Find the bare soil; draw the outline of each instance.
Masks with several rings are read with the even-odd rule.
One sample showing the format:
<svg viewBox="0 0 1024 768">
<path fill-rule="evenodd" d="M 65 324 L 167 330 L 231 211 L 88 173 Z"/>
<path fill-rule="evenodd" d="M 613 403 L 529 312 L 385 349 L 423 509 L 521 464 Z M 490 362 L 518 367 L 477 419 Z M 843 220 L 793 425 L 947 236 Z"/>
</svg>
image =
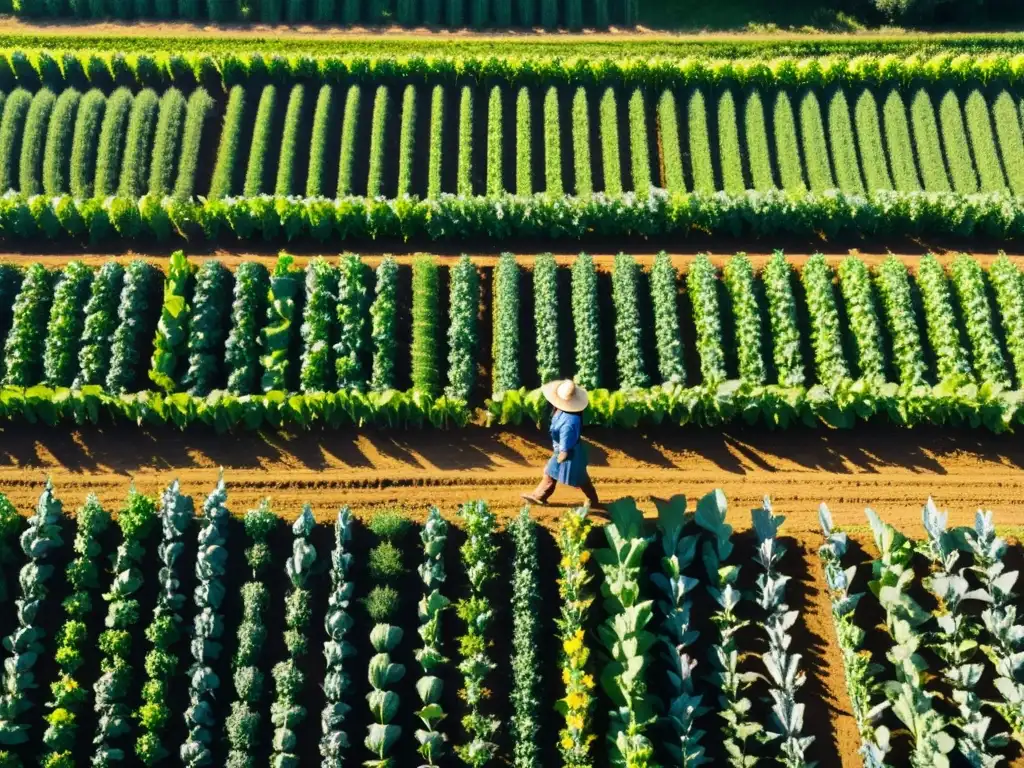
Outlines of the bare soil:
<svg viewBox="0 0 1024 768">
<path fill-rule="evenodd" d="M 1024 523 L 1024 447 L 1017 438 L 970 431 L 865 427 L 852 431 L 794 429 L 782 433 L 753 430 L 589 431 L 592 475 L 601 495 L 609 500 L 633 495 L 646 513 L 654 514 L 653 500 L 683 493 L 693 499 L 719 486 L 730 499 L 732 525 L 742 532 L 749 528 L 749 511 L 770 493 L 776 511 L 788 517 L 783 529 L 790 552 L 784 570 L 793 577 L 791 602 L 803 612 L 797 640 L 808 676 L 808 731 L 816 736 L 813 758 L 827 766 L 859 766 L 857 730 L 850 711 L 819 560 L 818 503 L 827 501 L 838 523 L 849 528 L 855 540 L 871 550 L 862 509 L 869 504 L 906 533 L 920 535 L 920 508 L 929 495 L 951 512 L 951 524 L 967 523 L 979 505 L 994 509 L 1001 526 L 1013 537 Z M 320 520 L 329 520 L 343 503 L 362 514 L 381 506 L 400 504 L 418 515 L 434 504 L 450 517 L 464 500 L 484 497 L 504 519 L 520 508 L 519 494 L 533 487 L 551 450 L 544 433 L 536 429 L 391 432 L 371 431 L 318 432 L 292 436 L 272 433 L 219 436 L 203 431 L 178 432 L 127 427 L 73 430 L 11 426 L 0 429 L 0 489 L 24 512 L 31 510 L 45 477 L 51 476 L 67 509 L 79 506 L 90 491 L 115 508 L 133 481 L 141 491 L 156 492 L 177 476 L 186 492 L 200 497 L 212 487 L 221 468 L 226 472 L 231 510 L 239 514 L 269 495 L 278 514 L 292 519 L 308 501 Z M 533 511 L 551 529 L 560 513 L 582 499 L 573 489 L 559 488 L 550 505 Z M 1011 765 L 1024 765 L 1017 752 Z"/>
</svg>

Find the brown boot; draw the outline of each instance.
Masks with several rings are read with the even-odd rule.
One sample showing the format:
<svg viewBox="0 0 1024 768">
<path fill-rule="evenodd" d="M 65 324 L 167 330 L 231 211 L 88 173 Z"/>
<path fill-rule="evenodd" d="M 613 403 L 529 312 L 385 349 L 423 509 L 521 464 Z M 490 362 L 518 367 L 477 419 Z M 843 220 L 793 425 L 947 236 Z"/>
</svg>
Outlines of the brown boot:
<svg viewBox="0 0 1024 768">
<path fill-rule="evenodd" d="M 529 493 L 521 494 L 521 498 L 532 504 L 543 506 L 554 491 L 556 486 L 556 481 L 552 478 L 545 474 L 536 489 Z"/>
<path fill-rule="evenodd" d="M 601 503 L 599 499 L 595 487 L 588 476 L 580 486 L 580 490 L 584 493 L 588 501 L 590 510 L 601 511 L 606 508 Z"/>
</svg>

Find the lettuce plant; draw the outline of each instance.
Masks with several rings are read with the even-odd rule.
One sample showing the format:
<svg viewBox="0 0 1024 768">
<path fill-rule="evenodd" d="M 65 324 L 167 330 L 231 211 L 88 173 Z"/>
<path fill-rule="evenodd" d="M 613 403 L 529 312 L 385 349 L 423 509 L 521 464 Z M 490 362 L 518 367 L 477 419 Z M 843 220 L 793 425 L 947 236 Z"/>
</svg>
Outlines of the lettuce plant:
<svg viewBox="0 0 1024 768">
<path fill-rule="evenodd" d="M 497 746 L 492 740 L 501 723 L 498 719 L 486 714 L 483 706 L 490 693 L 485 684 L 486 677 L 497 667 L 487 652 L 491 641 L 488 632 L 495 610 L 485 592 L 488 583 L 495 577 L 498 549 L 495 540 L 496 518 L 485 502 L 475 501 L 463 505 L 458 512 L 465 524 L 466 540 L 460 549 L 463 564 L 469 580 L 470 596 L 457 603 L 457 615 L 466 625 L 466 631 L 459 639 L 461 660 L 458 666 L 465 682 L 460 694 L 469 709 L 461 721 L 469 737 L 468 743 L 455 747 L 459 758 L 468 765 L 477 768 L 488 764 L 497 753 Z"/>
<path fill-rule="evenodd" d="M 44 633 L 39 624 L 39 614 L 49 593 L 48 583 L 55 569 L 50 560 L 63 543 L 60 528 L 62 505 L 54 494 L 52 483 L 48 479 L 32 516 L 28 518 L 26 528 L 20 536 L 20 544 L 26 560 L 19 573 L 21 593 L 17 602 L 17 627 L 4 639 L 3 644 L 9 655 L 5 658 L 0 701 L 0 745 L 9 747 L 27 742 L 29 725 L 23 721 L 23 715 L 34 705 L 29 692 L 38 687 L 33 670 L 38 657 L 44 650 L 43 641 Z"/>
<path fill-rule="evenodd" d="M 540 747 L 539 743 L 542 681 L 539 668 L 540 624 L 538 618 L 541 608 L 537 535 L 537 524 L 530 514 L 527 506 L 507 526 L 513 542 L 514 554 L 512 568 L 512 689 L 511 698 L 513 710 L 511 728 L 513 741 L 513 768 L 535 768 L 540 762 Z"/>
<path fill-rule="evenodd" d="M 182 765 L 192 767 L 209 765 L 212 761 L 213 731 L 217 724 L 213 701 L 220 686 L 220 680 L 210 665 L 220 657 L 222 649 L 220 639 L 223 632 L 223 614 L 221 607 L 225 594 L 224 576 L 226 572 L 228 553 L 226 546 L 228 524 L 230 513 L 226 506 L 227 492 L 222 474 L 215 488 L 207 497 L 203 505 L 202 514 L 198 519 L 197 554 L 195 573 L 197 586 L 194 591 L 195 615 L 190 645 L 193 661 L 189 669 L 189 704 L 184 717 L 188 735 L 178 752 Z"/>
<path fill-rule="evenodd" d="M 152 646 L 146 656 L 145 667 L 147 679 L 142 688 L 142 705 L 136 714 L 141 732 L 135 744 L 135 752 L 144 765 L 153 765 L 168 756 L 169 752 L 162 742 L 162 732 L 167 728 L 171 713 L 168 703 L 168 693 L 178 665 L 178 652 L 175 646 L 181 638 L 185 597 L 180 590 L 180 574 L 178 564 L 184 549 L 183 537 L 195 516 L 192 498 L 181 494 L 179 482 L 175 480 L 162 494 L 158 513 L 161 527 L 161 541 L 157 548 L 157 555 L 161 563 L 158 577 L 160 588 L 152 619 L 144 634 Z"/>
<path fill-rule="evenodd" d="M 315 527 L 315 522 L 310 505 L 306 504 L 292 527 L 293 536 L 292 551 L 286 563 L 286 574 L 290 585 L 285 604 L 285 643 L 287 659 L 274 666 L 272 674 L 275 684 L 276 701 L 271 705 L 271 721 L 275 727 L 272 744 L 272 764 L 277 768 L 298 768 L 301 758 L 296 754 L 298 737 L 295 730 L 305 719 L 307 712 L 301 703 L 305 677 L 297 661 L 308 652 L 308 630 L 311 614 L 309 582 L 317 556 L 316 549 L 309 539 Z"/>
<path fill-rule="evenodd" d="M 963 344 L 953 308 L 951 291 L 945 271 L 933 254 L 923 255 L 917 265 L 916 282 L 920 292 L 922 306 L 930 345 L 935 358 L 936 371 L 938 380 L 943 381 L 950 379 L 969 380 L 972 376 L 967 354 Z"/>
<path fill-rule="evenodd" d="M 345 666 L 345 660 L 355 653 L 346 637 L 355 623 L 349 610 L 355 585 L 350 577 L 353 555 L 351 548 L 353 517 L 348 507 L 343 507 L 338 513 L 334 528 L 335 545 L 331 555 L 331 588 L 325 620 L 326 639 L 324 645 L 326 668 L 323 685 L 326 703 L 321 713 L 321 731 L 320 750 L 323 768 L 341 768 L 344 764 L 345 751 L 350 746 L 348 734 L 342 727 L 351 707 L 345 700 L 350 697 L 351 680 Z"/>
<path fill-rule="evenodd" d="M 671 729 L 676 740 L 664 744 L 675 763 L 693 768 L 710 762 L 701 743 L 706 732 L 696 727 L 696 721 L 709 710 L 702 704 L 702 696 L 696 689 L 694 671 L 698 663 L 687 650 L 700 637 L 691 619 L 693 594 L 700 582 L 685 573 L 694 565 L 700 536 L 693 529 L 693 514 L 687 512 L 687 497 L 679 495 L 664 501 L 656 501 L 660 550 L 660 571 L 651 575 L 652 584 L 660 595 L 657 603 L 662 619 L 658 635 L 664 649 L 663 658 L 667 666 L 667 690 L 669 694 L 664 710 L 663 719 Z"/>
<path fill-rule="evenodd" d="M 778 384 L 789 387 L 805 384 L 804 365 L 800 345 L 799 328 L 792 286 L 792 270 L 783 253 L 777 250 L 766 265 L 763 272 L 763 279 L 772 333 L 774 363 L 778 376 Z"/>
<path fill-rule="evenodd" d="M 165 278 L 161 311 L 153 344 L 154 348 L 149 378 L 160 389 L 170 393 L 177 389 L 181 376 L 181 369 L 187 353 L 188 339 L 188 323 L 192 308 L 189 303 L 192 293 L 193 266 L 181 251 L 176 251 L 170 257 Z"/>
<path fill-rule="evenodd" d="M 419 602 L 418 613 L 420 621 L 419 634 L 424 645 L 415 652 L 423 673 L 415 686 L 422 705 L 416 714 L 424 726 L 415 732 L 419 753 L 427 765 L 434 766 L 444 754 L 447 735 L 437 728 L 446 715 L 440 702 L 443 691 L 443 680 L 434 673 L 448 663 L 441 646 L 443 641 L 442 624 L 443 614 L 451 602 L 440 590 L 446 579 L 444 555 L 448 526 L 436 507 L 431 507 L 420 535 L 424 558 L 418 569 L 425 591 Z"/>
<path fill-rule="evenodd" d="M 765 385 L 767 377 L 762 350 L 762 325 L 760 308 L 758 304 L 758 294 L 755 287 L 753 266 L 746 254 L 741 253 L 730 258 L 723 271 L 723 281 L 732 303 L 735 341 L 739 377 L 746 383 L 757 386 Z"/>
<path fill-rule="evenodd" d="M 699 355 L 702 384 L 715 387 L 726 379 L 726 372 L 722 330 L 721 312 L 718 299 L 716 269 L 706 254 L 700 254 L 694 259 L 687 273 L 686 282 L 693 309 L 697 350 Z"/>
<path fill-rule="evenodd" d="M 849 255 L 841 261 L 838 270 L 841 292 L 843 297 L 849 328 L 848 334 L 855 357 L 860 378 L 874 385 L 883 384 L 886 379 L 886 361 L 880 321 L 876 304 L 874 287 L 867 267 L 861 259 Z"/>
<path fill-rule="evenodd" d="M 655 718 L 645 679 L 648 652 L 655 642 L 655 635 L 646 628 L 653 618 L 653 600 L 643 600 L 640 577 L 644 552 L 651 540 L 643 534 L 643 516 L 632 498 L 613 502 L 608 509 L 610 521 L 603 529 L 608 546 L 595 552 L 595 559 L 603 575 L 601 589 L 607 618 L 597 629 L 607 657 L 601 677 L 602 687 L 614 707 L 609 713 L 608 739 L 611 765 L 640 768 L 653 765 L 653 743 L 646 733 Z"/>
<path fill-rule="evenodd" d="M 833 272 L 822 254 L 813 254 L 799 274 L 805 290 L 809 319 L 811 341 L 817 373 L 817 383 L 831 390 L 851 376 L 843 349 L 839 318 L 833 285 Z"/>
<path fill-rule="evenodd" d="M 60 669 L 57 679 L 50 686 L 51 700 L 46 706 L 51 710 L 45 718 L 48 726 L 43 735 L 43 742 L 48 750 L 41 759 L 43 768 L 57 768 L 71 761 L 79 726 L 78 717 L 88 697 L 88 692 L 75 676 L 84 663 L 83 654 L 89 641 L 87 624 L 93 614 L 93 599 L 99 589 L 99 568 L 97 562 L 101 549 L 97 539 L 110 524 L 110 517 L 95 495 L 89 494 L 85 503 L 76 513 L 76 533 L 72 548 L 77 556 L 67 568 L 68 579 L 73 591 L 63 602 L 66 618 L 56 637 L 57 646 L 54 657 Z"/>
<path fill-rule="evenodd" d="M 268 540 L 280 520 L 270 507 L 269 500 L 263 499 L 257 508 L 247 512 L 244 518 L 244 526 L 251 545 L 244 552 L 253 578 L 241 586 L 242 617 L 237 630 L 237 648 L 232 663 L 235 697 L 226 721 L 226 730 L 229 747 L 225 768 L 255 768 L 262 721 L 260 703 L 263 697 L 264 675 L 260 666 L 267 634 L 266 623 L 266 610 L 270 593 L 264 582 L 265 574 L 271 563 L 271 553 Z"/>
</svg>

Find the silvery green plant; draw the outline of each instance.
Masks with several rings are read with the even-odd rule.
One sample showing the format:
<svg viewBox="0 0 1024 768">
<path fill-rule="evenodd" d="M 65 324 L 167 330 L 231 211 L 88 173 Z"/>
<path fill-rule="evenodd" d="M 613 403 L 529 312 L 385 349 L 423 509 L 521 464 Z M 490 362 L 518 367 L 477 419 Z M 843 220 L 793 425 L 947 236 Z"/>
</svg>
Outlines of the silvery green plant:
<svg viewBox="0 0 1024 768">
<path fill-rule="evenodd" d="M 538 740 L 540 729 L 539 714 L 542 710 L 540 689 L 541 685 L 540 664 L 538 649 L 540 644 L 539 617 L 541 601 L 539 586 L 539 566 L 537 548 L 537 524 L 530 515 L 529 507 L 524 507 L 508 527 L 513 542 L 514 556 L 512 571 L 512 678 L 513 687 L 511 697 L 513 709 L 511 729 L 514 742 L 512 763 L 515 768 L 535 768 L 540 765 L 540 750 Z"/>
<path fill-rule="evenodd" d="M 693 628 L 691 616 L 694 592 L 700 583 L 698 579 L 685 575 L 695 560 L 700 536 L 696 533 L 684 535 L 693 522 L 693 515 L 686 510 L 686 496 L 678 495 L 666 501 L 657 500 L 659 541 L 661 550 L 660 571 L 651 575 L 652 584 L 659 593 L 657 604 L 662 618 L 658 636 L 664 651 L 662 655 L 668 669 L 667 678 L 669 695 L 663 719 L 671 728 L 676 740 L 664 744 L 676 765 L 693 768 L 710 762 L 701 743 L 705 732 L 695 726 L 696 721 L 707 712 L 707 707 L 702 706 L 702 696 L 696 691 L 694 673 L 698 662 L 686 651 L 699 637 L 698 631 Z"/>
<path fill-rule="evenodd" d="M 982 701 L 975 691 L 984 673 L 984 664 L 971 661 L 978 652 L 978 639 L 982 631 L 981 621 L 972 612 L 963 610 L 964 603 L 975 601 L 988 602 L 988 593 L 985 589 L 971 590 L 955 534 L 947 528 L 948 514 L 938 510 L 930 497 L 922 511 L 922 519 L 928 538 L 921 550 L 931 562 L 932 571 L 923 584 L 935 598 L 939 606 L 933 615 L 937 629 L 930 634 L 929 645 L 945 664 L 942 673 L 952 690 L 953 698 L 957 705 L 959 717 L 952 722 L 960 731 L 956 747 L 974 768 L 993 768 L 1004 759 L 992 750 L 1007 746 L 1008 738 L 1005 733 L 988 735 L 993 720 L 982 712 Z"/>
<path fill-rule="evenodd" d="M 780 752 L 775 759 L 788 768 L 801 768 L 809 764 L 804 755 L 815 737 L 802 735 L 805 705 L 797 701 L 797 693 L 807 680 L 799 668 L 801 654 L 789 652 L 792 639 L 790 631 L 798 619 L 798 611 L 789 609 L 785 601 L 785 590 L 789 577 L 778 572 L 778 565 L 786 551 L 778 539 L 778 532 L 785 518 L 774 515 L 770 498 L 765 496 L 761 508 L 752 510 L 752 523 L 759 545 L 754 559 L 761 569 L 756 581 L 756 600 L 762 616 L 759 624 L 767 638 L 768 651 L 761 657 L 766 669 L 771 699 L 771 722 L 764 735 L 767 740 L 780 740 Z"/>
<path fill-rule="evenodd" d="M 140 565 L 147 554 L 145 543 L 158 518 L 156 500 L 137 492 L 132 486 L 125 504 L 118 514 L 116 521 L 123 538 L 113 559 L 113 575 L 110 590 L 102 596 L 108 605 L 104 631 L 97 642 L 102 655 L 100 676 L 93 686 L 94 706 L 98 718 L 97 731 L 93 741 L 95 748 L 91 761 L 94 767 L 105 768 L 126 760 L 122 742 L 131 731 L 129 718 L 130 710 L 126 700 L 132 681 L 132 666 L 130 660 L 132 637 L 131 628 L 139 622 L 139 602 L 135 596 L 142 585 L 144 572 Z"/>
<path fill-rule="evenodd" d="M 955 748 L 955 741 L 949 733 L 947 720 L 931 705 L 933 694 L 925 690 L 923 673 L 928 667 L 919 652 L 925 640 L 923 627 L 930 617 L 909 594 L 915 576 L 912 563 L 914 552 L 914 544 L 897 530 L 883 521 L 872 509 L 866 509 L 867 515 L 879 556 L 872 564 L 871 590 L 877 597 L 886 618 L 886 627 L 894 646 L 885 654 L 894 667 L 896 679 L 886 682 L 885 693 L 892 704 L 892 711 L 908 729 L 912 740 L 910 763 L 915 768 L 946 768 L 949 764 L 948 754 Z"/>
<path fill-rule="evenodd" d="M 654 713 L 648 696 L 645 675 L 647 652 L 655 642 L 655 636 L 646 628 L 653 618 L 653 601 L 642 599 L 640 576 L 644 552 L 651 540 L 643 534 L 643 516 L 632 498 L 626 498 L 608 506 L 610 521 L 603 529 L 608 546 L 595 552 L 595 559 L 603 575 L 601 589 L 607 618 L 597 631 L 608 657 L 601 676 L 601 685 L 615 707 L 609 713 L 609 758 L 612 765 L 636 768 L 653 765 L 653 745 L 645 732 L 654 719 Z"/>
<path fill-rule="evenodd" d="M 739 618 L 736 610 L 743 598 L 737 584 L 741 566 L 728 563 L 733 551 L 732 526 L 726 523 L 727 503 L 723 491 L 715 490 L 698 500 L 694 520 L 704 532 L 701 553 L 708 581 L 706 587 L 717 606 L 711 619 L 717 631 L 711 649 L 710 660 L 713 671 L 711 679 L 719 692 L 720 715 L 724 721 L 723 735 L 726 757 L 730 765 L 740 768 L 750 768 L 756 764 L 758 758 L 750 752 L 749 738 L 758 736 L 764 728 L 750 718 L 751 701 L 741 694 L 758 678 L 757 673 L 740 671 L 740 651 L 736 636 L 749 622 Z"/>
<path fill-rule="evenodd" d="M 353 521 L 350 508 L 344 507 L 339 510 L 334 528 L 335 545 L 331 555 L 331 589 L 325 621 L 326 639 L 324 645 L 326 668 L 323 685 L 326 703 L 321 713 L 321 733 L 320 750 L 323 768 L 340 768 L 344 763 L 344 754 L 350 745 L 348 734 L 342 727 L 351 707 L 347 702 L 351 682 L 344 661 L 355 653 L 346 638 L 354 623 L 350 608 L 354 587 L 350 577 L 353 556 L 350 551 Z"/>
<path fill-rule="evenodd" d="M 824 569 L 825 579 L 831 605 L 833 622 L 843 662 L 847 689 L 860 739 L 859 753 L 866 768 L 885 768 L 885 759 L 891 748 L 889 728 L 879 723 L 883 714 L 891 706 L 884 696 L 883 686 L 878 678 L 883 668 L 870 660 L 870 656 L 862 650 L 866 632 L 856 624 L 854 613 L 857 605 L 866 593 L 851 593 L 852 584 L 856 576 L 856 565 L 844 569 L 842 562 L 848 548 L 848 535 L 835 529 L 830 511 L 824 503 L 819 506 L 819 521 L 825 540 L 818 550 Z"/>
<path fill-rule="evenodd" d="M 184 549 L 182 539 L 194 516 L 194 507 L 191 497 L 181 494 L 179 481 L 175 480 L 163 493 L 160 500 L 159 517 L 161 528 L 161 541 L 156 551 L 162 566 L 158 573 L 159 591 L 152 621 L 145 633 L 152 646 L 146 657 L 147 680 L 142 689 L 143 704 L 137 713 L 141 734 L 135 743 L 135 753 L 145 765 L 153 765 L 170 754 L 161 739 L 161 732 L 166 728 L 170 715 L 167 699 L 170 683 L 178 663 L 178 655 L 175 646 L 181 635 L 181 626 L 184 620 L 181 612 L 186 599 L 180 590 L 181 585 L 177 566 Z"/>
<path fill-rule="evenodd" d="M 37 687 L 33 670 L 38 657 L 44 651 L 42 630 L 37 624 L 39 613 L 49 593 L 48 582 L 54 571 L 54 566 L 47 562 L 63 542 L 60 527 L 62 504 L 54 495 L 52 482 L 48 479 L 32 516 L 28 518 L 26 528 L 20 536 L 20 544 L 26 560 L 19 573 L 20 597 L 16 600 L 17 624 L 11 634 L 4 638 L 3 645 L 9 654 L 5 660 L 0 699 L 0 746 L 18 745 L 27 741 L 29 724 L 20 721 L 23 714 L 33 706 L 28 693 Z"/>
<path fill-rule="evenodd" d="M 242 618 L 237 631 L 237 649 L 232 663 L 235 698 L 225 725 L 229 747 L 226 768 L 254 768 L 261 727 L 260 702 L 263 696 L 264 675 L 259 666 L 267 633 L 265 623 L 269 592 L 262 577 L 272 561 L 268 540 L 279 520 L 265 498 L 256 509 L 249 510 L 244 517 L 244 526 L 251 545 L 244 551 L 253 578 L 241 586 Z"/>
<path fill-rule="evenodd" d="M 273 673 L 277 700 L 271 705 L 271 720 L 274 726 L 271 765 L 275 768 L 299 768 L 300 759 L 296 753 L 297 735 L 294 730 L 306 719 L 306 708 L 301 705 L 304 676 L 296 661 L 308 652 L 307 633 L 311 614 L 309 582 L 317 556 L 316 549 L 309 539 L 316 525 L 310 505 L 306 504 L 292 527 L 293 537 L 292 552 L 286 564 L 286 574 L 291 586 L 285 602 L 285 642 L 288 658 L 274 666 Z"/>
<path fill-rule="evenodd" d="M 221 683 L 211 666 L 220 656 L 222 649 L 220 639 L 223 633 L 222 603 L 225 595 L 224 577 L 227 564 L 227 530 L 230 513 L 226 506 L 228 496 L 222 474 L 216 486 L 206 499 L 198 523 L 198 544 L 195 571 L 197 585 L 194 590 L 195 615 L 190 646 L 193 662 L 189 670 L 189 705 L 185 712 L 185 721 L 189 735 L 178 751 L 182 765 L 192 767 L 212 764 L 213 730 L 217 724 L 212 704 Z"/>
<path fill-rule="evenodd" d="M 971 569 L 977 576 L 988 597 L 988 606 L 982 613 L 986 641 L 983 645 L 986 655 L 996 670 L 994 684 L 1002 700 L 990 703 L 1009 725 L 1014 740 L 1024 744 L 1024 626 L 1018 623 L 1013 588 L 1018 578 L 1018 571 L 1008 571 L 1003 560 L 1007 549 L 1006 541 L 996 535 L 991 511 L 977 510 L 973 527 L 962 529 L 963 546 L 972 554 L 974 562 Z"/>
<path fill-rule="evenodd" d="M 448 398 L 467 402 L 471 394 L 475 377 L 474 360 L 477 344 L 477 316 L 479 300 L 479 283 L 476 269 L 468 256 L 462 256 L 450 271 L 450 288 L 448 341 L 449 355 L 448 385 L 444 393 Z"/>
<path fill-rule="evenodd" d="M 451 602 L 439 591 L 446 579 L 443 555 L 447 538 L 448 526 L 436 507 L 431 507 L 420 535 L 425 560 L 417 568 L 425 590 L 418 607 L 419 634 L 423 644 L 415 653 L 424 675 L 416 683 L 417 693 L 423 706 L 416 712 L 424 727 L 415 732 L 419 753 L 430 767 L 444 754 L 447 736 L 437 728 L 446 715 L 440 704 L 443 687 L 443 680 L 434 674 L 442 665 L 449 663 L 441 648 L 443 637 L 441 618 Z"/>
</svg>

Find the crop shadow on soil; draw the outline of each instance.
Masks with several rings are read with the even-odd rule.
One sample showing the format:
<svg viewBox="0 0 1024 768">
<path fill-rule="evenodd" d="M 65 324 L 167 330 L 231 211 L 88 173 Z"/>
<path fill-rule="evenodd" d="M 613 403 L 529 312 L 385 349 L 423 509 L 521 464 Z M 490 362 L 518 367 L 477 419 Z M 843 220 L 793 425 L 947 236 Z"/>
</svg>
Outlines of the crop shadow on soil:
<svg viewBox="0 0 1024 768">
<path fill-rule="evenodd" d="M 281 466 L 308 471 L 339 469 L 381 471 L 381 462 L 405 464 L 414 471 L 481 471 L 508 467 L 539 467 L 551 449 L 547 432 L 531 426 L 495 429 L 476 427 L 447 430 L 320 430 L 298 433 L 272 431 L 219 435 L 207 427 L 195 427 L 183 432 L 170 428 L 141 428 L 130 426 L 68 428 L 13 424 L 0 428 L 0 465 L 44 472 L 58 467 L 77 473 L 112 471 L 128 474 L 144 470 L 171 470 L 216 465 L 238 469 L 257 469 Z M 943 457 L 965 455 L 1006 466 L 1008 470 L 1024 468 L 1024 447 L 1011 436 L 994 435 L 986 431 L 935 427 L 908 429 L 878 425 L 859 425 L 850 430 L 795 428 L 775 431 L 730 426 L 722 429 L 668 428 L 625 430 L 586 428 L 591 467 L 631 466 L 680 471 L 688 469 L 695 460 L 713 463 L 720 471 L 741 475 L 751 471 L 810 470 L 840 474 L 879 473 L 899 468 L 919 473 L 946 474 Z"/>
</svg>

